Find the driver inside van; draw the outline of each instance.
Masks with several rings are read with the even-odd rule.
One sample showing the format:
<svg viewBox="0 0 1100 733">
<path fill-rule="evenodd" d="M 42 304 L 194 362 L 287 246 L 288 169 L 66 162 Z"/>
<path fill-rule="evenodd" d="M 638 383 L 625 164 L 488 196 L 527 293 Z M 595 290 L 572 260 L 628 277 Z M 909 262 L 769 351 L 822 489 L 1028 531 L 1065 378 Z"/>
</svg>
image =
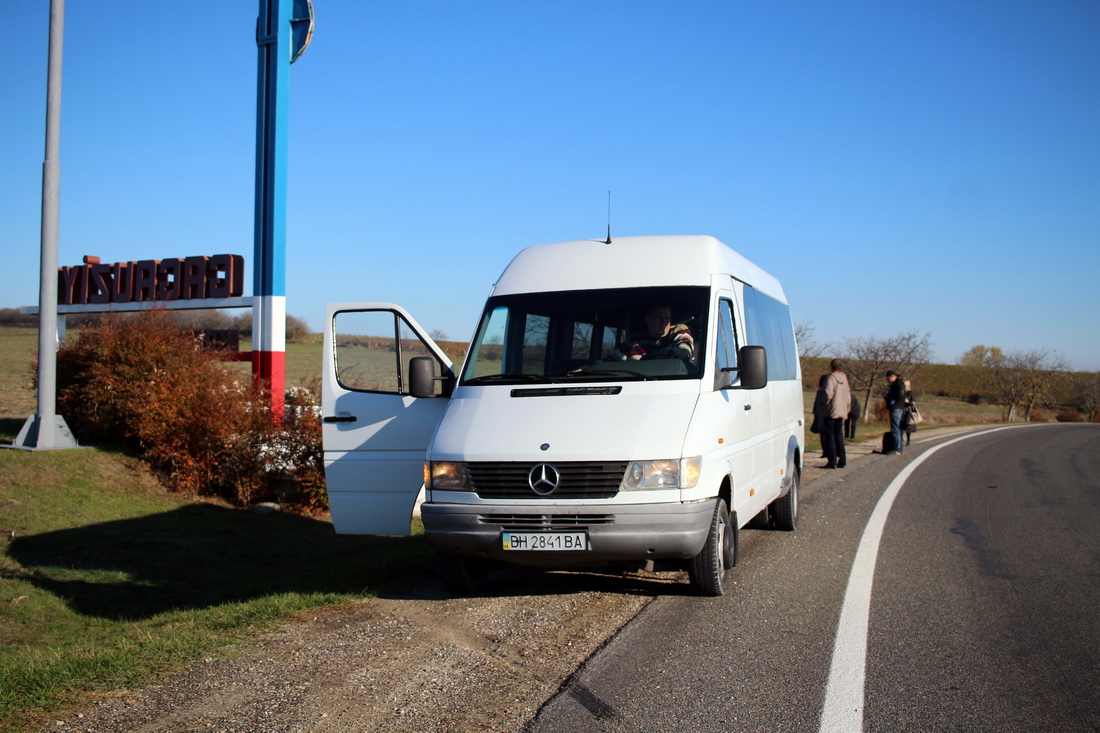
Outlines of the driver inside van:
<svg viewBox="0 0 1100 733">
<path fill-rule="evenodd" d="M 611 359 L 632 360 L 662 358 L 674 358 L 692 361 L 694 357 L 694 340 L 690 330 L 686 324 L 672 322 L 670 305 L 653 305 L 645 311 L 646 334 L 634 336 L 622 343 L 612 352 Z"/>
</svg>

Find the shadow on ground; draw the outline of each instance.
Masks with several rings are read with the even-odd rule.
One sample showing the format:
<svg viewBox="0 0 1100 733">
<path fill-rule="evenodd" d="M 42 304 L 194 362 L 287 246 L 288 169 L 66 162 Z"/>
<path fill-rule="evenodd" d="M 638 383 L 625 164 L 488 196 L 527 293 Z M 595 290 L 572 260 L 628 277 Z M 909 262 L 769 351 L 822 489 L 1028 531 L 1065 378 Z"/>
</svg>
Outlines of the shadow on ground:
<svg viewBox="0 0 1100 733">
<path fill-rule="evenodd" d="M 431 551 L 423 537 L 365 537 L 336 535 L 328 521 L 277 513 L 265 515 L 206 504 L 195 504 L 162 513 L 15 538 L 6 553 L 21 565 L 15 576 L 61 597 L 78 613 L 116 619 L 142 619 L 168 610 L 211 606 L 288 592 L 354 594 L 381 591 L 403 585 L 434 582 Z"/>
<path fill-rule="evenodd" d="M 157 514 L 20 537 L 10 542 L 6 553 L 22 567 L 3 571 L 6 577 L 26 581 L 61 598 L 77 613 L 118 620 L 138 620 L 172 610 L 215 606 L 288 592 L 370 595 L 395 599 L 441 599 L 449 597 L 436 574 L 434 550 L 424 537 L 375 537 L 336 535 L 327 521 L 278 513 L 259 514 L 206 504 L 196 504 Z M 509 566 L 491 574 L 480 595 L 501 597 L 593 592 L 651 595 L 678 595 L 689 591 L 677 573 L 629 573 L 607 568 L 555 572 Z"/>
</svg>

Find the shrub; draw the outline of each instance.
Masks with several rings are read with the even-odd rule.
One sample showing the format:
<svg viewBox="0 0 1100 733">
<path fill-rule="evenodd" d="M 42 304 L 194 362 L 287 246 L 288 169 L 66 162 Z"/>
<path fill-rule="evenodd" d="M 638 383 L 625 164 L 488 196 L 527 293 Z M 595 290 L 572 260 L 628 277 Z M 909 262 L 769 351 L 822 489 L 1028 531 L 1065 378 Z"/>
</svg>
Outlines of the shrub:
<svg viewBox="0 0 1100 733">
<path fill-rule="evenodd" d="M 272 451 L 281 443 L 311 443 L 287 434 L 305 425 L 296 419 L 280 430 L 273 422 L 267 394 L 250 382 L 243 384 L 222 366 L 218 354 L 202 348 L 201 340 L 161 308 L 123 319 L 109 313 L 57 352 L 58 409 L 80 441 L 118 448 L 139 456 L 161 475 L 170 488 L 187 493 L 218 495 L 240 506 L 274 497 Z M 316 451 L 320 455 L 318 417 Z M 320 457 L 296 463 L 320 463 Z M 306 448 L 299 448 L 295 455 L 305 455 Z M 289 469 L 284 465 L 278 468 L 285 474 Z"/>
<path fill-rule="evenodd" d="M 1075 410 L 1064 410 L 1057 413 L 1056 418 L 1057 422 L 1071 422 L 1075 423 L 1084 421 L 1084 416 L 1079 412 Z"/>
<path fill-rule="evenodd" d="M 292 387 L 286 391 L 283 428 L 274 433 L 270 451 L 273 456 L 272 464 L 277 466 L 281 491 L 280 501 L 301 511 L 313 513 L 327 510 L 327 493 L 325 481 L 320 410 L 320 380 L 314 380 L 309 387 Z"/>
</svg>

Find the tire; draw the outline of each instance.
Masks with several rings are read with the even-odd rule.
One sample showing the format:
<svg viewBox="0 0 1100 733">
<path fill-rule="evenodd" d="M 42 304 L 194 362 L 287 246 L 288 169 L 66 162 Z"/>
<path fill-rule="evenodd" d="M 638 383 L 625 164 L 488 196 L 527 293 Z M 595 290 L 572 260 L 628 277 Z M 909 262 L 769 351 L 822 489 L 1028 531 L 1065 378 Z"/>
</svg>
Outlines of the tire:
<svg viewBox="0 0 1100 733">
<path fill-rule="evenodd" d="M 715 596 L 723 596 L 728 588 L 731 570 L 738 562 L 738 529 L 735 516 L 731 514 L 725 500 L 720 498 L 714 511 L 707 539 L 701 552 L 690 561 L 688 569 L 690 582 L 693 588 L 702 595 Z"/>
<path fill-rule="evenodd" d="M 754 516 L 744 527 L 748 529 L 762 529 L 766 530 L 772 528 L 771 509 L 770 504 Z"/>
<path fill-rule="evenodd" d="M 488 563 L 483 560 L 437 551 L 437 571 L 444 586 L 451 594 L 464 597 L 478 594 L 486 587 L 488 572 Z"/>
<path fill-rule="evenodd" d="M 797 526 L 800 483 L 800 473 L 797 467 L 793 469 L 791 485 L 787 494 L 775 500 L 772 504 L 772 512 L 775 528 L 784 531 L 793 531 Z"/>
</svg>

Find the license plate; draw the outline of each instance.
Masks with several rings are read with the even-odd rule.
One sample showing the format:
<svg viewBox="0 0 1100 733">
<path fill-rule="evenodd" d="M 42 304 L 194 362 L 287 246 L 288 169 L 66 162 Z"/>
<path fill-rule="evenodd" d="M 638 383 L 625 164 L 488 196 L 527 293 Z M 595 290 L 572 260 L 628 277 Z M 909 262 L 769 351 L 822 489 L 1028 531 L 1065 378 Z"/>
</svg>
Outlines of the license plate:
<svg viewBox="0 0 1100 733">
<path fill-rule="evenodd" d="M 575 551 L 588 549 L 588 538 L 586 532 L 503 532 L 502 537 L 502 545 L 504 550 L 509 551 Z"/>
</svg>

